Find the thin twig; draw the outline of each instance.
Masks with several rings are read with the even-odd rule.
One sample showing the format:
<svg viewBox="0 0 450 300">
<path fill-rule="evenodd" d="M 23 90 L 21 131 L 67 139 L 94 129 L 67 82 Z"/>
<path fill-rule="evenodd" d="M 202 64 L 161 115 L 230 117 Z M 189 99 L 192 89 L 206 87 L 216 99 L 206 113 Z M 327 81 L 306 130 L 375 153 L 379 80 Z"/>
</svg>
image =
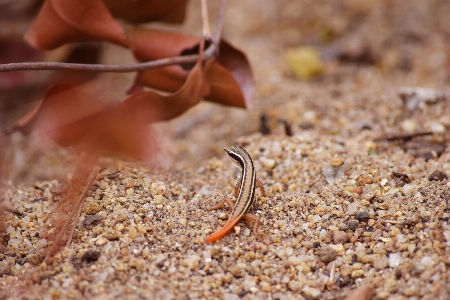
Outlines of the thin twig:
<svg viewBox="0 0 450 300">
<path fill-rule="evenodd" d="M 227 4 L 227 0 L 222 0 L 220 6 L 219 16 L 216 30 L 215 34 L 213 38 L 214 43 L 218 44 L 219 43 L 222 36 L 225 20 L 225 16 Z"/>
<path fill-rule="evenodd" d="M 199 56 L 197 53 L 192 55 L 180 56 L 161 59 L 147 62 L 125 65 L 114 65 L 92 64 L 79 64 L 71 63 L 49 62 L 26 62 L 18 63 L 0 64 L 0 72 L 7 72 L 25 70 L 62 70 L 85 71 L 104 72 L 117 73 L 138 72 L 160 67 L 171 65 L 189 63 L 194 63 L 198 60 Z M 207 60 L 215 56 L 216 46 L 212 44 L 204 51 L 203 60 Z"/>
<path fill-rule="evenodd" d="M 203 37 L 207 39 L 211 37 L 211 33 L 209 20 L 209 16 L 208 9 L 207 0 L 203 0 L 201 1 L 202 19 Z"/>
</svg>

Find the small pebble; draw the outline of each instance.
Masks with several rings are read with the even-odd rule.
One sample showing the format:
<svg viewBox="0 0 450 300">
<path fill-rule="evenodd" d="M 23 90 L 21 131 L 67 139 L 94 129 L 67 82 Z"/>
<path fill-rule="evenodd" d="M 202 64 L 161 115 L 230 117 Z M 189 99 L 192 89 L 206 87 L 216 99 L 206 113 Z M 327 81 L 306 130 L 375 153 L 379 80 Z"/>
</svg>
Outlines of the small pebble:
<svg viewBox="0 0 450 300">
<path fill-rule="evenodd" d="M 128 188 L 127 190 L 126 188 L 126 193 L 127 197 L 130 197 L 134 195 L 134 189 L 132 188 Z"/>
<path fill-rule="evenodd" d="M 102 210 L 102 206 L 95 202 L 87 202 L 86 205 L 85 209 L 85 213 L 88 215 L 94 215 L 98 213 L 98 212 Z"/>
<path fill-rule="evenodd" d="M 364 271 L 362 270 L 354 270 L 353 272 L 352 270 L 351 277 L 351 278 L 355 278 L 353 279 L 363 277 L 364 273 Z"/>
<path fill-rule="evenodd" d="M 348 215 L 352 215 L 356 214 L 361 205 L 360 204 L 360 203 L 355 201 L 355 202 L 350 203 L 347 207 L 347 209 L 346 214 Z"/>
<path fill-rule="evenodd" d="M 239 278 L 243 277 L 245 274 L 245 269 L 237 265 L 236 265 L 229 267 L 229 271 L 234 277 Z"/>
<path fill-rule="evenodd" d="M 328 263 L 332 261 L 336 258 L 337 254 L 335 250 L 329 246 L 324 246 L 316 252 L 319 259 L 325 263 Z"/>
<path fill-rule="evenodd" d="M 355 215 L 355 219 L 361 222 L 362 221 L 366 221 L 370 219 L 370 217 L 368 213 L 366 212 L 360 212 Z"/>
<path fill-rule="evenodd" d="M 305 286 L 302 290 L 303 295 L 308 299 L 312 299 L 312 300 L 316 299 L 320 299 L 321 294 L 320 290 L 307 286 Z"/>
<path fill-rule="evenodd" d="M 97 246 L 101 246 L 106 244 L 107 242 L 108 244 L 108 239 L 107 239 L 103 237 L 99 237 L 96 241 L 95 243 Z"/>
<path fill-rule="evenodd" d="M 429 180 L 432 181 L 442 181 L 447 179 L 448 177 L 448 176 L 445 172 L 438 170 L 435 171 L 434 170 L 430 176 L 429 175 Z"/>
<path fill-rule="evenodd" d="M 259 159 L 261 163 L 265 168 L 269 169 L 273 169 L 275 167 L 276 163 L 277 162 L 273 159 L 264 157 L 260 157 Z"/>
<path fill-rule="evenodd" d="M 401 253 L 390 253 L 389 256 L 389 267 L 394 268 L 400 265 L 401 257 Z"/>
<path fill-rule="evenodd" d="M 382 255 L 381 258 L 374 261 L 373 265 L 376 269 L 381 270 L 387 267 L 388 267 L 389 263 L 388 257 L 386 255 Z"/>
<path fill-rule="evenodd" d="M 334 250 L 337 256 L 344 256 L 345 254 L 345 250 L 342 244 L 338 244 L 336 245 L 330 245 L 329 247 Z"/>
<path fill-rule="evenodd" d="M 290 280 L 288 284 L 288 288 L 292 291 L 297 293 L 301 291 L 303 287 L 303 284 L 301 282 L 294 280 Z"/>
<path fill-rule="evenodd" d="M 86 251 L 81 258 L 81 260 L 89 263 L 94 262 L 98 260 L 100 256 L 100 252 L 96 251 L 88 250 L 90 251 Z"/>
<path fill-rule="evenodd" d="M 360 223 L 356 220 L 350 220 L 348 223 L 348 228 L 349 230 L 353 230 L 353 231 L 357 229 L 359 224 Z"/>
<path fill-rule="evenodd" d="M 346 232 L 342 231 L 337 231 L 333 233 L 333 240 L 334 244 L 343 244 L 347 242 L 348 240 L 348 234 Z"/>
<path fill-rule="evenodd" d="M 330 162 L 330 165 L 333 167 L 337 167 L 341 166 L 344 162 L 344 160 L 342 158 L 338 157 L 333 157 Z"/>
</svg>

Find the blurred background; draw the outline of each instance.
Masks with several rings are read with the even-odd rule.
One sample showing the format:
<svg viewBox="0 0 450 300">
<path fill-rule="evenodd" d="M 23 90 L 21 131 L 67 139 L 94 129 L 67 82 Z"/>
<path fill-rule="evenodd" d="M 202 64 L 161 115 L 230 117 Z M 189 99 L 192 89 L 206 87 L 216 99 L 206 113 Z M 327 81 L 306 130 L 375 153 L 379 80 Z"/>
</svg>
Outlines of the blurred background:
<svg viewBox="0 0 450 300">
<path fill-rule="evenodd" d="M 261 133 L 261 127 L 269 126 L 273 134 L 286 134 L 286 123 L 294 135 L 304 130 L 320 130 L 326 133 L 335 131 L 344 138 L 362 126 L 367 126 L 380 132 L 389 132 L 389 123 L 377 122 L 379 118 L 389 118 L 392 110 L 402 102 L 397 95 L 400 88 L 406 86 L 428 87 L 446 91 L 450 82 L 450 28 L 448 21 L 450 2 L 445 0 L 388 0 L 382 1 L 352 0 L 342 1 L 287 0 L 265 1 L 263 6 L 259 0 L 229 0 L 223 37 L 247 54 L 252 66 L 256 82 L 256 91 L 251 110 L 236 109 L 204 102 L 172 121 L 156 125 L 157 131 L 166 138 L 163 145 L 166 155 L 160 164 L 173 168 L 196 167 L 210 157 L 223 155 L 223 147 L 232 144 L 241 136 Z M 85 44 L 65 46 L 53 51 L 37 51 L 26 45 L 21 39 L 43 1 L 32 0 L 0 0 L 0 63 L 28 61 L 60 61 L 90 63 L 123 64 L 134 62 L 130 53 L 125 49 L 109 44 Z M 66 76 L 62 72 L 39 71 L 0 73 L 0 125 L 2 130 L 32 109 L 55 77 Z M 36 180 L 64 174 L 65 170 L 61 167 L 66 151 L 50 144 L 42 148 L 42 141 L 33 137 L 27 139 L 16 133 L 5 141 L 15 180 Z M 180 26 L 153 24 L 147 26 L 166 27 L 199 36 L 202 32 L 200 1 L 193 0 L 189 4 L 185 23 Z M 105 93 L 122 95 L 133 81 L 134 74 L 97 74 L 105 83 Z M 209 1 L 213 28 L 217 19 L 218 1 Z M 426 129 L 426 122 L 418 125 L 417 129 Z M 441 124 L 450 126 L 450 121 L 442 119 Z"/>
</svg>

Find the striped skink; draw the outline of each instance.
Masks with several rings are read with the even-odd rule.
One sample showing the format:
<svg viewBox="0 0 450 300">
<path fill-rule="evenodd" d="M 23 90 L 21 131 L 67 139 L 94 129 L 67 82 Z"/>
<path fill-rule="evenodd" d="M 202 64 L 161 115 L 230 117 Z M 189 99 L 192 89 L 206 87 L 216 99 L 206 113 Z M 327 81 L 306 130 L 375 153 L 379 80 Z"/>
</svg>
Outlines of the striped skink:
<svg viewBox="0 0 450 300">
<path fill-rule="evenodd" d="M 235 195 L 237 199 L 236 203 L 233 208 L 233 202 L 228 198 L 223 199 L 218 205 L 211 209 L 217 209 L 224 205 L 225 201 L 227 203 L 232 211 L 228 221 L 216 232 L 207 237 L 206 242 L 211 243 L 223 237 L 243 218 L 254 222 L 253 233 L 257 235 L 260 219 L 259 217 L 253 214 L 247 213 L 254 200 L 256 184 L 258 185 L 263 196 L 265 196 L 265 191 L 261 182 L 256 178 L 256 174 L 252 159 L 246 150 L 239 145 L 233 145 L 235 146 L 228 147 L 223 150 L 239 165 L 242 170 L 242 174 L 235 187 Z"/>
</svg>

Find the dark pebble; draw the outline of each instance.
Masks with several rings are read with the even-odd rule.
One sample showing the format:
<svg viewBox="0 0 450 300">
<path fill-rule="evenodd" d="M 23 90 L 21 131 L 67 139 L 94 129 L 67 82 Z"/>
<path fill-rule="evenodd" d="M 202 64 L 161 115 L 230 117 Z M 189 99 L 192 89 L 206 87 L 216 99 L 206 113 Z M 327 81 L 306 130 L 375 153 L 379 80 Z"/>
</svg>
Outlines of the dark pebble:
<svg viewBox="0 0 450 300">
<path fill-rule="evenodd" d="M 429 180 L 432 181 L 442 181 L 448 178 L 447 174 L 446 173 L 442 171 L 437 170 L 433 172 L 432 173 L 429 177 Z"/>
<path fill-rule="evenodd" d="M 352 220 L 348 222 L 348 229 L 353 231 L 357 229 L 358 228 L 358 224 L 359 224 L 358 220 Z"/>
<path fill-rule="evenodd" d="M 359 221 L 366 221 L 370 219 L 370 217 L 368 213 L 366 212 L 360 212 L 356 214 L 355 219 Z"/>
<path fill-rule="evenodd" d="M 82 256 L 81 260 L 89 263 L 92 262 L 94 262 L 98 260 L 100 256 L 100 252 L 89 250 Z"/>
</svg>

